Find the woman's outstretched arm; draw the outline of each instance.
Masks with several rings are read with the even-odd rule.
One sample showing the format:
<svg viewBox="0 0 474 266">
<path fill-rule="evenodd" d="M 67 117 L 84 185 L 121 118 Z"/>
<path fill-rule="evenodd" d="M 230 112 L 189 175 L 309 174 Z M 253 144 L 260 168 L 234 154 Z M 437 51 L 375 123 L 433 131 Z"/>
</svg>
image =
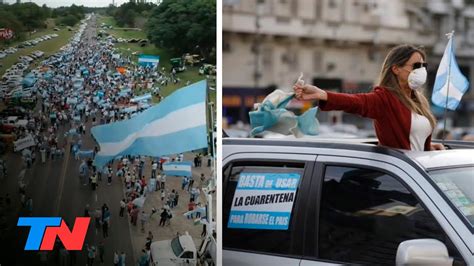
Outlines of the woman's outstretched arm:
<svg viewBox="0 0 474 266">
<path fill-rule="evenodd" d="M 293 88 L 297 99 L 302 100 L 319 100 L 319 106 L 321 110 L 326 111 L 337 110 L 344 111 L 348 113 L 356 114 L 373 119 L 379 119 L 383 117 L 387 111 L 388 102 L 385 94 L 388 93 L 381 88 L 375 88 L 373 92 L 368 93 L 350 94 L 330 92 L 327 92 L 313 85 L 300 85 L 296 84 Z"/>
</svg>

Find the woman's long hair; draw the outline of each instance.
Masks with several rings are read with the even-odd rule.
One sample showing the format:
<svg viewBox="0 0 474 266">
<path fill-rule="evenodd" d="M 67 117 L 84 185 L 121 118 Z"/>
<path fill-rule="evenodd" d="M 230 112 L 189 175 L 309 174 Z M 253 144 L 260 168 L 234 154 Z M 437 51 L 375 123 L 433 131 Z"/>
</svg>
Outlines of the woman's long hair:
<svg viewBox="0 0 474 266">
<path fill-rule="evenodd" d="M 423 94 L 416 90 L 412 90 L 413 98 L 404 93 L 398 82 L 397 76 L 393 73 L 392 68 L 394 66 L 402 67 L 409 60 L 413 53 L 417 52 L 421 54 L 425 61 L 426 54 L 420 49 L 410 45 L 399 45 L 390 50 L 384 61 L 382 70 L 379 76 L 379 86 L 386 88 L 390 91 L 406 106 L 413 112 L 425 116 L 430 122 L 432 129 L 434 129 L 436 125 L 436 119 L 430 109 L 429 102 Z"/>
</svg>

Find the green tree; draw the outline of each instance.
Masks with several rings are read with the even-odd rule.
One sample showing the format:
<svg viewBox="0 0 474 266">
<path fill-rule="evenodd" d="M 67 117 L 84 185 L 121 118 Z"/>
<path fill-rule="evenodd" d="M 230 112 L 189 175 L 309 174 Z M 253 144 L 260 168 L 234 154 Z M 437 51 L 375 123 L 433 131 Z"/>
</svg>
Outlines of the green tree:
<svg viewBox="0 0 474 266">
<path fill-rule="evenodd" d="M 119 8 L 114 9 L 113 14 L 118 26 L 123 27 L 127 26 L 128 27 L 135 27 L 135 19 L 139 16 L 144 17 L 149 16 L 147 12 L 153 9 L 156 5 L 149 3 L 139 3 L 130 2 L 122 4 Z"/>
<path fill-rule="evenodd" d="M 69 14 L 69 15 L 63 17 L 58 21 L 62 24 L 69 26 L 73 26 L 79 21 L 77 17 L 73 15 Z"/>
<path fill-rule="evenodd" d="M 47 12 L 46 12 L 40 7 L 34 3 L 24 3 L 20 4 L 15 4 L 10 6 L 11 11 L 18 20 L 22 22 L 27 31 L 31 31 L 37 29 L 46 27 L 45 21 L 48 16 Z"/>
<path fill-rule="evenodd" d="M 105 14 L 109 16 L 114 16 L 115 12 L 116 12 L 117 8 L 111 4 L 110 4 L 105 11 Z"/>
<path fill-rule="evenodd" d="M 52 11 L 52 16 L 58 20 L 56 20 L 58 24 L 62 24 L 70 26 L 74 26 L 77 22 L 84 18 L 86 10 L 83 6 L 77 6 L 73 4 L 69 7 L 61 7 L 57 8 Z"/>
<path fill-rule="evenodd" d="M 187 52 L 199 52 L 210 61 L 215 62 L 215 51 L 212 56 L 212 50 L 216 45 L 216 4 L 215 0 L 196 0 L 192 1 L 186 0 L 165 0 L 158 6 L 152 10 L 152 14 L 146 26 L 147 34 L 151 42 L 158 46 L 172 50 L 177 55 Z"/>
<path fill-rule="evenodd" d="M 12 13 L 5 10 L 0 10 L 0 28 L 8 28 L 13 30 L 14 31 L 14 35 L 13 39 L 15 40 L 24 38 L 24 33 L 25 29 L 23 25 Z M 9 43 L 9 40 L 5 42 Z"/>
</svg>

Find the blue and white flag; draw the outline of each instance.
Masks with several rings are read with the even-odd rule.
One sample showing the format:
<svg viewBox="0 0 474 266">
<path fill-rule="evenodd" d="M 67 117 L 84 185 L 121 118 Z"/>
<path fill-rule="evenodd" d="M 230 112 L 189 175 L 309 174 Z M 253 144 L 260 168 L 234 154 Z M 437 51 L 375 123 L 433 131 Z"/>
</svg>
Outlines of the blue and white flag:
<svg viewBox="0 0 474 266">
<path fill-rule="evenodd" d="M 188 177 L 192 176 L 192 162 L 188 161 L 183 161 L 185 162 L 168 162 L 163 164 L 163 172 L 168 176 L 184 176 Z"/>
<path fill-rule="evenodd" d="M 130 119 L 109 124 L 97 126 L 91 129 L 92 134 L 100 146 L 100 151 L 96 156 L 94 162 L 96 166 L 101 167 L 118 156 L 133 155 L 139 155 L 157 157 L 172 154 L 177 154 L 207 147 L 206 98 L 206 81 L 204 80 L 185 87 L 176 91 L 172 94 L 166 97 L 163 101 Z"/>
<path fill-rule="evenodd" d="M 134 97 L 129 101 L 133 103 L 137 102 L 150 101 L 152 100 L 152 95 L 149 93 L 146 94 Z"/>
<path fill-rule="evenodd" d="M 451 32 L 448 36 L 449 40 L 438 69 L 433 90 L 432 101 L 435 105 L 452 110 L 455 110 L 458 106 L 464 93 L 468 90 L 469 84 L 468 80 L 461 72 L 455 58 L 455 49 L 453 41 L 455 36 Z"/>
<path fill-rule="evenodd" d="M 319 131 L 319 122 L 316 118 L 318 108 L 316 107 L 310 109 L 300 116 L 295 115 L 294 113 L 285 108 L 294 97 L 294 93 L 277 89 L 267 96 L 257 110 L 249 112 L 250 122 L 252 129 L 250 135 L 254 136 L 265 131 L 269 131 L 285 135 L 293 134 L 296 137 L 302 137 L 305 135 L 318 135 Z"/>
<path fill-rule="evenodd" d="M 159 56 L 149 55 L 143 54 L 138 56 L 138 64 L 142 66 L 149 67 L 157 67 L 158 63 L 159 65 L 160 58 Z"/>
<path fill-rule="evenodd" d="M 94 154 L 94 151 L 92 150 L 77 150 L 75 154 L 76 157 L 77 155 L 77 157 L 82 159 L 89 158 L 93 158 Z"/>
</svg>

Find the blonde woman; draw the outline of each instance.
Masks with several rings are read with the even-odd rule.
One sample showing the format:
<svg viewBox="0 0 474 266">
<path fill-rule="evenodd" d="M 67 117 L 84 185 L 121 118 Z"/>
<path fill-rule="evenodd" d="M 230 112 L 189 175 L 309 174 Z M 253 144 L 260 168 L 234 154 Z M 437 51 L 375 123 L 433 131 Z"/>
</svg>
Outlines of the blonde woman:
<svg viewBox="0 0 474 266">
<path fill-rule="evenodd" d="M 431 144 L 431 136 L 436 124 L 436 120 L 430 110 L 429 103 L 420 90 L 426 81 L 427 74 L 426 69 L 425 54 L 422 50 L 410 45 L 400 45 L 392 49 L 385 58 L 380 75 L 378 84 L 371 93 L 350 94 L 327 92 L 313 85 L 297 83 L 293 87 L 298 100 L 319 100 L 319 108 L 324 111 L 339 110 L 373 119 L 375 131 L 380 145 L 408 150 L 425 151 L 446 149 L 442 144 Z"/>
</svg>

